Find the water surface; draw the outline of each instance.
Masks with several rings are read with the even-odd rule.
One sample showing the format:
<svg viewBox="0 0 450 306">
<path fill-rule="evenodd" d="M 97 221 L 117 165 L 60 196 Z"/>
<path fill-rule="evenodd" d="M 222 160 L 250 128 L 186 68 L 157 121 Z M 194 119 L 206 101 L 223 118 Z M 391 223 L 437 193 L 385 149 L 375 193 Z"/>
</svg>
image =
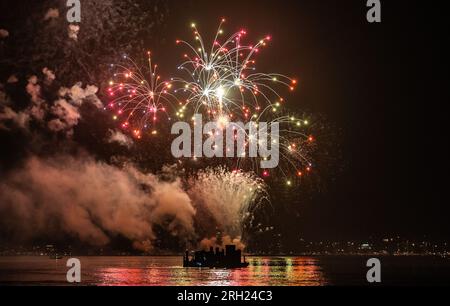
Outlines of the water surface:
<svg viewBox="0 0 450 306">
<path fill-rule="evenodd" d="M 367 270 L 366 263 L 368 258 L 362 257 L 338 256 L 316 257 L 248 257 L 249 267 L 238 269 L 182 268 L 182 257 L 178 256 L 171 257 L 79 257 L 82 267 L 82 285 L 166 286 L 304 286 L 347 285 L 367 285 L 366 276 Z M 388 285 L 431 285 L 435 284 L 450 285 L 450 260 L 437 257 L 382 257 L 382 283 Z M 53 260 L 46 257 L 27 257 L 0 257 L 0 284 L 7 285 L 66 285 L 67 259 Z"/>
</svg>

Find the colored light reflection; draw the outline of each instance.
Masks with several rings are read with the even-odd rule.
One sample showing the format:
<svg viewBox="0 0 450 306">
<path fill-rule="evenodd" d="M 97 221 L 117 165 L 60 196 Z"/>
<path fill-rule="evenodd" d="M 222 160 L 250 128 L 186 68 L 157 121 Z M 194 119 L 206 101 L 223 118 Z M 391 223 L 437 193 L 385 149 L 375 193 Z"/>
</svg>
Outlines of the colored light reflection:
<svg viewBox="0 0 450 306">
<path fill-rule="evenodd" d="M 249 267 L 238 269 L 183 268 L 180 257 L 150 257 L 131 264 L 144 266 L 140 267 L 132 267 L 128 268 L 122 267 L 107 268 L 100 270 L 99 274 L 101 285 L 150 286 L 314 286 L 327 284 L 318 259 L 307 257 L 250 257 L 246 259 L 250 262 Z"/>
</svg>

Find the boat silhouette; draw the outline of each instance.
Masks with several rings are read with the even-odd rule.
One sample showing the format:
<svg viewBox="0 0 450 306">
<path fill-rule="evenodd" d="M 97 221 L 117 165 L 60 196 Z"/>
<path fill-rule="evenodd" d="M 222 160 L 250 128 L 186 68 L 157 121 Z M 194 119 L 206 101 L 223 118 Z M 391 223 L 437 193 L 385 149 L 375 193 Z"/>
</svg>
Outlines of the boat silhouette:
<svg viewBox="0 0 450 306">
<path fill-rule="evenodd" d="M 245 260 L 245 256 L 243 263 L 241 260 L 242 254 L 242 250 L 237 250 L 235 245 L 226 245 L 225 250 L 221 250 L 217 247 L 214 252 L 213 246 L 212 248 L 211 246 L 209 251 L 196 251 L 193 257 L 189 258 L 189 251 L 186 251 L 185 255 L 183 259 L 183 267 L 196 267 L 219 268 L 243 268 L 248 266 L 250 264 Z"/>
</svg>

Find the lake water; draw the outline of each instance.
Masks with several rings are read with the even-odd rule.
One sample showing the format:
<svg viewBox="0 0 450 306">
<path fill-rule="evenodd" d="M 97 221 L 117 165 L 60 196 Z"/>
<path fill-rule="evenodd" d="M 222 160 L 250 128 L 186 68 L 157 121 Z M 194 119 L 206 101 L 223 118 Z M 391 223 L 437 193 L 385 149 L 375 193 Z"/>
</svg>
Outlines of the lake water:
<svg viewBox="0 0 450 306">
<path fill-rule="evenodd" d="M 347 256 L 301 257 L 246 257 L 250 264 L 248 268 L 236 269 L 182 268 L 182 256 L 175 257 L 80 257 L 82 274 L 82 284 L 86 285 L 173 286 L 295 286 L 356 285 L 367 285 L 366 276 L 367 271 L 366 264 L 368 258 Z M 392 257 L 380 257 L 382 264 L 382 285 L 450 285 L 450 259 L 435 257 Z M 66 259 L 52 260 L 47 257 L 0 257 L 0 284 L 7 285 L 66 285 Z"/>
</svg>

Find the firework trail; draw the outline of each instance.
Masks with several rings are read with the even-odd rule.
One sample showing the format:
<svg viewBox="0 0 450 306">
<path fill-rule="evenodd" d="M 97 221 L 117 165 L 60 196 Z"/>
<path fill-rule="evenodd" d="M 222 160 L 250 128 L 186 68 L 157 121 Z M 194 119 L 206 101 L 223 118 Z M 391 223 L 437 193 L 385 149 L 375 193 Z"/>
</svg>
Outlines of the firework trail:
<svg viewBox="0 0 450 306">
<path fill-rule="evenodd" d="M 202 212 L 206 213 L 208 217 L 197 219 L 197 225 L 210 234 L 215 234 L 217 228 L 231 237 L 242 237 L 242 226 L 246 220 L 251 219 L 253 211 L 257 210 L 264 202 L 267 199 L 266 186 L 263 180 L 250 173 L 234 171 L 232 173 L 223 167 L 217 167 L 199 171 L 196 175 L 191 176 L 188 181 L 189 188 L 188 193 L 195 204 L 198 211 L 198 215 L 202 215 Z"/>
</svg>

